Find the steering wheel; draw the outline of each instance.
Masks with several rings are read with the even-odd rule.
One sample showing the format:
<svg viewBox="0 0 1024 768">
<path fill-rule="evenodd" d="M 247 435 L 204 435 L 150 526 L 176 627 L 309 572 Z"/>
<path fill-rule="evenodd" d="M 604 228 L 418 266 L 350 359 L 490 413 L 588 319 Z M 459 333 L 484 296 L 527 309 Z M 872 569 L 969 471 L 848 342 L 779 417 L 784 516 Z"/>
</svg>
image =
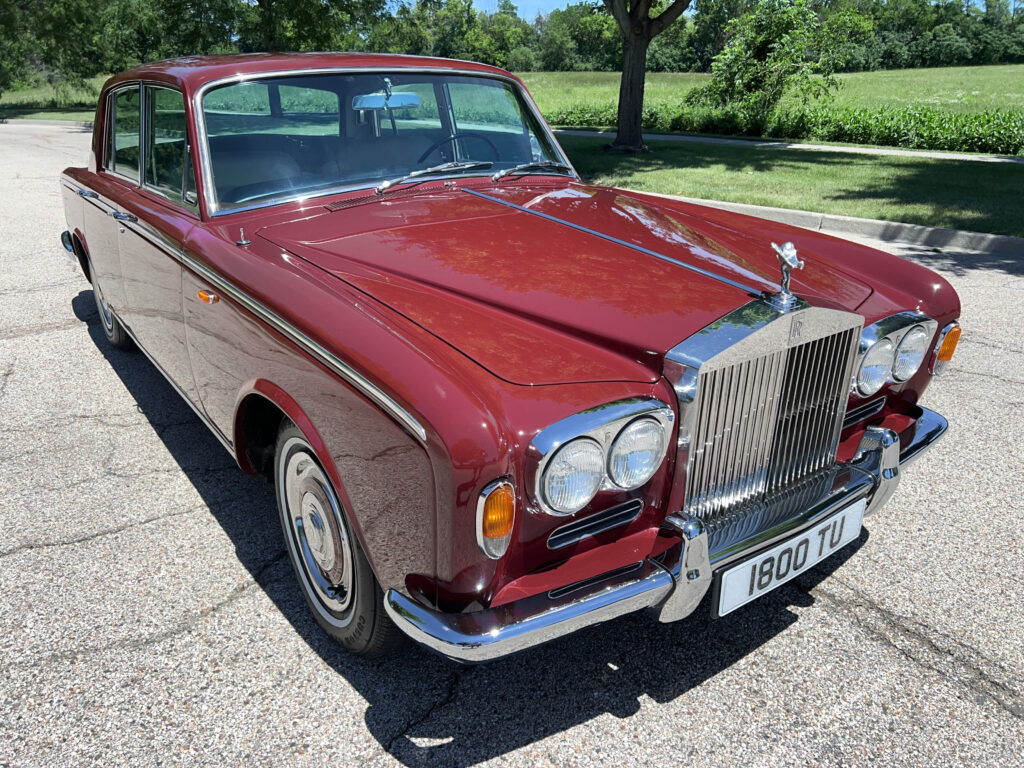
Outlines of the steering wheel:
<svg viewBox="0 0 1024 768">
<path fill-rule="evenodd" d="M 473 139 L 486 143 L 493 154 L 495 162 L 500 160 L 500 152 L 491 140 L 482 135 L 465 133 L 456 133 L 443 138 L 433 143 L 417 160 L 417 164 L 421 163 L 432 153 L 442 146 L 460 139 Z"/>
</svg>

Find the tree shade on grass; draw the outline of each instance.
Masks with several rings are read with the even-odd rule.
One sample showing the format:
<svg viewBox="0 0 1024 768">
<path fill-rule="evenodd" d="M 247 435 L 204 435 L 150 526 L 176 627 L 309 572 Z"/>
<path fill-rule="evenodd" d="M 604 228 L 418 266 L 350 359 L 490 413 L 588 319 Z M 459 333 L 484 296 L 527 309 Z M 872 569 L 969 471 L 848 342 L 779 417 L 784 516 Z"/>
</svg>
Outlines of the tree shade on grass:
<svg viewBox="0 0 1024 768">
<path fill-rule="evenodd" d="M 1024 221 L 1020 216 L 1020 190 L 1024 188 L 1024 164 L 996 164 L 911 157 L 874 156 L 741 146 L 650 142 L 650 152 L 633 156 L 603 152 L 601 139 L 567 136 L 559 138 L 578 171 L 591 182 L 657 193 L 811 211 L 1024 237 Z"/>
</svg>

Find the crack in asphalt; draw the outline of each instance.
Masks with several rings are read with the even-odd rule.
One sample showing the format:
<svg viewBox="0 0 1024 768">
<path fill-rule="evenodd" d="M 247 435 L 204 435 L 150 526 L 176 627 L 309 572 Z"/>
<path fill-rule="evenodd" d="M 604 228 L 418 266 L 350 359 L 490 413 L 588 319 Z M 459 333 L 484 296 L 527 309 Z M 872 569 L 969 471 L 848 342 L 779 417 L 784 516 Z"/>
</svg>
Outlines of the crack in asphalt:
<svg viewBox="0 0 1024 768">
<path fill-rule="evenodd" d="M 201 423 L 194 417 L 179 421 L 159 422 L 149 420 L 141 410 L 136 409 L 136 413 L 141 415 L 142 419 L 118 419 L 118 414 L 78 414 L 50 415 L 44 422 L 52 426 L 55 420 L 59 420 L 61 426 L 75 422 L 94 422 L 101 426 L 119 429 L 142 426 L 152 426 L 158 436 L 163 434 L 167 429 Z M 16 427 L 8 426 L 0 426 L 0 434 L 39 434 L 39 428 L 36 423 Z"/>
<path fill-rule="evenodd" d="M 237 471 L 237 466 L 233 464 L 222 466 L 205 466 L 193 467 L 180 465 L 173 468 L 157 468 L 139 471 L 125 472 L 107 466 L 103 466 L 100 473 L 84 478 L 70 482 L 64 482 L 53 485 L 34 484 L 31 488 L 31 492 L 37 493 L 41 492 L 59 494 L 82 486 L 112 478 L 120 480 L 136 480 L 152 477 L 184 475 L 194 487 L 196 485 L 191 476 L 196 475 L 204 476 L 202 479 L 209 479 L 205 476 L 221 473 Z M 0 463 L 9 463 L 11 459 L 3 459 Z"/>
<path fill-rule="evenodd" d="M 1020 354 L 1024 354 L 1024 349 L 1004 346 L 975 338 L 969 337 L 962 340 L 965 346 L 976 345 L 997 350 Z"/>
<path fill-rule="evenodd" d="M 17 358 L 16 358 L 10 362 L 3 371 L 0 371 L 0 398 L 2 398 L 5 394 L 11 377 L 14 373 L 17 362 Z"/>
<path fill-rule="evenodd" d="M 280 580 L 283 576 L 264 580 L 268 571 L 287 558 L 287 552 L 282 550 L 258 568 L 253 577 L 240 582 L 221 600 L 198 611 L 165 630 L 143 638 L 124 640 L 101 646 L 52 654 L 32 663 L 79 661 L 87 657 L 118 649 L 137 650 L 161 643 L 188 633 L 199 624 L 229 607 L 254 587 L 258 586 L 263 587 Z"/>
<path fill-rule="evenodd" d="M 49 323 L 36 325 L 9 331 L 0 332 L 0 340 L 8 340 L 36 336 L 59 331 L 66 330 L 83 326 L 83 321 L 76 318 L 73 320 L 66 321 L 59 323 Z"/>
<path fill-rule="evenodd" d="M 447 691 L 444 695 L 433 702 L 420 714 L 410 719 L 387 743 L 385 748 L 388 753 L 394 755 L 394 748 L 397 741 L 415 728 L 427 721 L 437 711 L 454 702 L 458 689 L 463 677 L 471 671 L 471 667 L 459 667 L 454 669 L 448 683 Z"/>
<path fill-rule="evenodd" d="M 850 592 L 852 596 L 844 596 L 820 584 L 809 591 L 812 596 L 819 598 L 853 618 L 855 624 L 874 639 L 891 648 L 918 667 L 935 674 L 944 680 L 958 680 L 976 695 L 988 700 L 1018 720 L 1024 720 L 1024 695 L 980 666 L 974 659 L 982 659 L 993 667 L 1005 672 L 1002 666 L 984 656 L 976 650 L 924 624 L 914 621 L 880 605 L 863 593 L 833 574 L 828 583 L 837 583 Z M 934 635 L 940 636 L 948 648 L 935 639 Z"/>
<path fill-rule="evenodd" d="M 976 377 L 988 380 L 995 380 L 1016 385 L 1024 385 L 1024 381 L 1000 376 L 992 373 L 981 373 L 972 371 L 959 367 L 954 367 L 953 370 L 958 373 Z"/>
<path fill-rule="evenodd" d="M 71 281 L 66 281 L 44 284 L 30 287 L 0 290 L 0 297 L 14 296 L 49 291 L 61 287 L 72 285 L 77 285 L 81 282 L 78 279 Z"/>
<path fill-rule="evenodd" d="M 27 542 L 8 550 L 0 551 L 0 559 L 6 558 L 22 552 L 55 547 L 70 546 L 91 541 L 155 522 L 170 518 L 188 515 L 208 508 L 204 503 L 183 510 L 179 510 L 125 523 L 120 525 L 72 538 L 47 541 L 37 541 Z"/>
</svg>

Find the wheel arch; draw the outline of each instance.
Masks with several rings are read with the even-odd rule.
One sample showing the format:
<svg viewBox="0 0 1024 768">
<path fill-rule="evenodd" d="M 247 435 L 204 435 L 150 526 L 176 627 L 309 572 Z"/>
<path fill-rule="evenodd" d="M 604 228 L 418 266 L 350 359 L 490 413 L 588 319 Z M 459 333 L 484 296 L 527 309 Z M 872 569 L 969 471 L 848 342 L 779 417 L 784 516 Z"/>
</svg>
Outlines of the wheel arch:
<svg viewBox="0 0 1024 768">
<path fill-rule="evenodd" d="M 77 229 L 72 234 L 72 242 L 74 249 L 74 253 L 87 280 L 91 282 L 91 271 L 88 256 L 88 252 L 84 240 L 84 233 Z"/>
<path fill-rule="evenodd" d="M 295 424 L 310 445 L 332 484 L 347 513 L 348 521 L 365 552 L 366 544 L 350 497 L 329 450 L 316 427 L 298 403 L 281 387 L 265 379 L 256 379 L 244 388 L 236 404 L 232 430 L 233 443 L 236 461 L 244 472 L 251 474 L 262 474 L 273 482 L 274 454 L 281 422 L 286 419 Z M 372 568 L 374 564 L 372 555 L 369 559 Z"/>
</svg>

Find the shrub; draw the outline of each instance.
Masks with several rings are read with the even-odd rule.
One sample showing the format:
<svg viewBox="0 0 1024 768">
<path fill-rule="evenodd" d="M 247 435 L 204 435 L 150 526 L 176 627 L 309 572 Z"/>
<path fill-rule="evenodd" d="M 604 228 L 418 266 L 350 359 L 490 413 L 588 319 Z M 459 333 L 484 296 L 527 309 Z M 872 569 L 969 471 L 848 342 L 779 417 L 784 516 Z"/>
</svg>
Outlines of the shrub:
<svg viewBox="0 0 1024 768">
<path fill-rule="evenodd" d="M 770 137 L 879 145 L 915 149 L 973 152 L 1013 155 L 1024 152 L 1024 113 L 998 110 L 965 114 L 918 107 L 874 110 L 825 106 L 799 106 L 779 110 L 763 125 L 739 105 L 713 106 L 695 105 L 681 102 L 648 103 L 644 108 L 643 125 L 646 130 Z M 608 127 L 616 124 L 616 105 L 574 104 L 547 115 L 552 124 L 568 127 Z"/>
</svg>

